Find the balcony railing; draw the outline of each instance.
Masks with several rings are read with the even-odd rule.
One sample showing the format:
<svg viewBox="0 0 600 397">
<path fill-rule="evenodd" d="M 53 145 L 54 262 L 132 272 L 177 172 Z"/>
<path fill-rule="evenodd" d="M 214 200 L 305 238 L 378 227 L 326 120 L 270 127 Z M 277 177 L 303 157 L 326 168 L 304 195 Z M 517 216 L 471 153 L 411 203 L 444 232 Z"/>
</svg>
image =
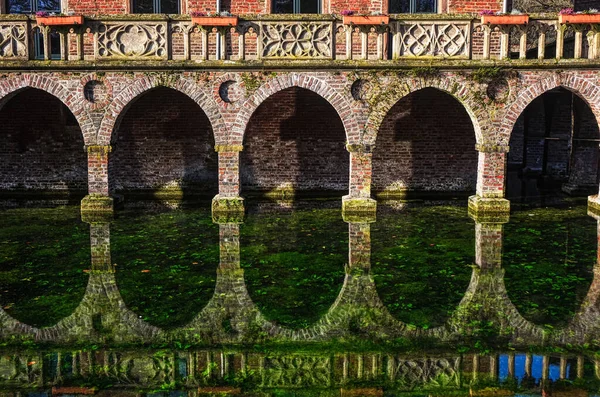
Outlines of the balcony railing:
<svg viewBox="0 0 600 397">
<path fill-rule="evenodd" d="M 141 16 L 129 15 L 85 19 L 83 24 L 68 26 L 39 26 L 34 19 L 24 15 L 0 15 L 0 61 L 22 60 L 105 61 L 139 60 L 156 61 L 205 61 L 209 60 L 250 61 L 273 60 L 361 60 L 376 61 L 406 59 L 532 59 L 536 60 L 570 58 L 575 59 L 598 59 L 600 55 L 600 30 L 597 24 L 560 24 L 557 18 L 531 18 L 527 25 L 485 25 L 478 19 L 468 15 L 394 15 L 387 25 L 344 25 L 342 21 L 330 15 L 303 16 L 275 15 L 255 16 L 251 19 L 240 17 L 237 26 L 197 26 L 186 15 L 172 18 L 162 15 Z"/>
</svg>

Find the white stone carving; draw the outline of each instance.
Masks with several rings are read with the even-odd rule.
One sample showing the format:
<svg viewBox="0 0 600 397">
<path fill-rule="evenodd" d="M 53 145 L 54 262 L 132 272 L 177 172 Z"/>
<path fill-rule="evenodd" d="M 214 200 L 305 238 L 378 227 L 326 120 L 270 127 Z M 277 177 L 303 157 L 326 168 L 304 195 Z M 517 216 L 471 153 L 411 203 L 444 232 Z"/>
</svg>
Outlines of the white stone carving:
<svg viewBox="0 0 600 397">
<path fill-rule="evenodd" d="M 470 29 L 467 23 L 463 24 L 446 22 L 419 22 L 417 23 L 408 24 L 398 23 L 397 28 L 399 39 L 400 50 L 399 52 L 401 56 L 420 56 L 469 57 L 470 33 Z"/>
<path fill-rule="evenodd" d="M 26 23 L 2 23 L 0 26 L 0 59 L 9 58 L 21 58 L 28 59 L 27 31 Z"/>
<path fill-rule="evenodd" d="M 123 23 L 104 23 L 98 26 L 97 52 L 97 56 L 101 58 L 109 58 L 113 57 L 126 58 L 141 58 L 145 59 L 150 58 L 167 59 L 168 54 L 167 47 L 167 28 L 166 23 L 156 22 L 127 22 Z"/>
<path fill-rule="evenodd" d="M 296 23 L 292 22 L 263 22 L 262 24 L 260 41 L 262 48 L 261 54 L 262 58 L 297 58 L 332 59 L 332 39 L 333 32 L 332 23 L 328 22 L 300 22 Z"/>
</svg>

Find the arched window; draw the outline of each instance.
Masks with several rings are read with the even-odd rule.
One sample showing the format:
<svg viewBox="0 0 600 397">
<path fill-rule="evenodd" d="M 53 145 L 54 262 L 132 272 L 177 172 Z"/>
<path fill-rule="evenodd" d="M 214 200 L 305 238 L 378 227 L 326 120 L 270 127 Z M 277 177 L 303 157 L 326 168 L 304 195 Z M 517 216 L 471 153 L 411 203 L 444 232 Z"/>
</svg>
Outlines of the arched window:
<svg viewBox="0 0 600 397">
<path fill-rule="evenodd" d="M 60 0 L 7 0 L 7 13 L 34 13 L 39 11 L 54 12 L 61 13 L 61 7 Z"/>
<path fill-rule="evenodd" d="M 301 13 L 304 14 L 317 14 L 321 12 L 321 0 L 273 0 L 272 7 L 272 12 L 276 14 L 297 14 Z"/>
<path fill-rule="evenodd" d="M 437 13 L 437 0 L 390 0 L 389 7 L 389 12 L 393 14 L 394 13 Z"/>
<path fill-rule="evenodd" d="M 149 13 L 178 14 L 180 11 L 179 0 L 133 0 L 132 9 L 133 13 Z"/>
</svg>

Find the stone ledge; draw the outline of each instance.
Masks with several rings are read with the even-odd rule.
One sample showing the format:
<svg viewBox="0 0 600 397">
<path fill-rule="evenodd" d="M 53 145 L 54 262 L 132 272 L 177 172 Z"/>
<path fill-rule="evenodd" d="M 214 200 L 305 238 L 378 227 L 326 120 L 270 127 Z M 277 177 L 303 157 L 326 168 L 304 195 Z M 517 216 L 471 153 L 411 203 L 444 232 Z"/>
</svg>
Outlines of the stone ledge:
<svg viewBox="0 0 600 397">
<path fill-rule="evenodd" d="M 100 223 L 109 222 L 113 219 L 114 213 L 114 201 L 112 197 L 100 195 L 92 194 L 84 197 L 81 202 L 81 209 L 80 209 L 82 221 L 89 223 Z"/>
<path fill-rule="evenodd" d="M 503 198 L 485 198 L 475 195 L 474 196 L 470 196 L 468 202 L 469 216 L 477 222 L 486 223 L 504 223 L 508 222 L 510 214 L 510 201 Z"/>
<path fill-rule="evenodd" d="M 350 223 L 370 223 L 375 222 L 376 218 L 377 203 L 376 200 L 369 198 L 361 198 L 346 196 L 344 196 L 342 200 L 342 216 L 344 221 Z"/>
<path fill-rule="evenodd" d="M 590 195 L 588 198 L 588 215 L 589 215 L 597 219 L 600 219 L 600 195 Z"/>
<path fill-rule="evenodd" d="M 214 223 L 243 223 L 244 215 L 245 211 L 244 200 L 242 197 L 224 197 L 217 195 L 213 198 L 211 207 L 212 209 L 212 218 Z"/>
</svg>

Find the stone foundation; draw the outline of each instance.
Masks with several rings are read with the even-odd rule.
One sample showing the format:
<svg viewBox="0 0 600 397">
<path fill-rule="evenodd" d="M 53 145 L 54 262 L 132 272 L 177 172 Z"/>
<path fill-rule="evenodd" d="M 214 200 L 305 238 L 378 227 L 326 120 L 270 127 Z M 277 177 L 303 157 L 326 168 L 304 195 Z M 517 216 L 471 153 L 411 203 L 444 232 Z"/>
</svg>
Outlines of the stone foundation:
<svg viewBox="0 0 600 397">
<path fill-rule="evenodd" d="M 112 220 L 114 212 L 114 201 L 111 197 L 100 195 L 92 194 L 86 196 L 81 202 L 81 213 L 82 221 L 90 223 L 106 222 Z"/>
<path fill-rule="evenodd" d="M 494 223 L 505 223 L 510 214 L 510 201 L 502 198 L 485 198 L 476 195 L 469 197 L 468 204 L 469 213 L 471 217 L 479 222 Z"/>
</svg>

